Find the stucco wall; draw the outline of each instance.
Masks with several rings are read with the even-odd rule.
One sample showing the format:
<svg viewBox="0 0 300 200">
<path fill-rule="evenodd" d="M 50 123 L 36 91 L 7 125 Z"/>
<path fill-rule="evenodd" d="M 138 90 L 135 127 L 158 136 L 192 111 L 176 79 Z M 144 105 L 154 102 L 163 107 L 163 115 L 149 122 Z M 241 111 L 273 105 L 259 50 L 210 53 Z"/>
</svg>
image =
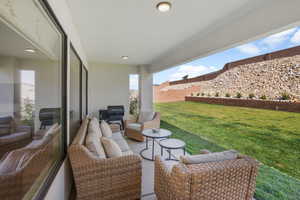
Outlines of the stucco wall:
<svg viewBox="0 0 300 200">
<path fill-rule="evenodd" d="M 98 113 L 99 109 L 105 109 L 109 105 L 124 105 L 125 107 L 126 115 L 128 115 L 129 107 L 129 74 L 134 74 L 138 73 L 137 67 L 129 65 L 112 64 L 98 63 L 89 63 L 89 71 L 88 78 L 89 76 L 88 89 L 89 97 L 88 99 L 89 103 L 88 105 L 89 113 L 93 115 L 98 117 Z"/>
</svg>

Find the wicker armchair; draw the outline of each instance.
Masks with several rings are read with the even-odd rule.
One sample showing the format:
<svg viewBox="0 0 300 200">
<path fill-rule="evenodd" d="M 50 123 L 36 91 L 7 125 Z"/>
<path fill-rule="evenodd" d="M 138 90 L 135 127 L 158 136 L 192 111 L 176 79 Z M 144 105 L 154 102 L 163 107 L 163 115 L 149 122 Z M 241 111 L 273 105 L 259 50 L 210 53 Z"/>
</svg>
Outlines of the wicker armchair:
<svg viewBox="0 0 300 200">
<path fill-rule="evenodd" d="M 153 119 L 150 121 L 139 123 L 137 119 L 131 120 L 125 120 L 125 135 L 129 138 L 133 139 L 137 141 L 143 142 L 145 139 L 145 137 L 141 134 L 143 130 L 147 129 L 160 128 L 160 113 L 155 111 Z"/>
<path fill-rule="evenodd" d="M 82 124 L 72 144 L 69 148 L 68 151 L 76 186 L 76 200 L 83 200 L 98 199 L 113 200 L 120 199 L 129 200 L 140 199 L 141 195 L 141 160 L 139 156 L 135 155 L 125 155 L 120 157 L 101 159 L 91 153 L 84 145 L 85 136 L 86 136 L 89 119 L 85 119 Z"/>
<path fill-rule="evenodd" d="M 194 164 L 186 165 L 182 163 L 174 165 L 172 169 L 168 168 L 158 155 L 155 160 L 155 185 L 154 187 L 156 195 L 159 200 L 252 200 L 255 189 L 257 172 L 258 170 L 258 162 L 251 158 L 247 157 L 240 157 L 234 160 L 229 160 L 217 162 L 211 162 L 199 164 Z"/>
</svg>

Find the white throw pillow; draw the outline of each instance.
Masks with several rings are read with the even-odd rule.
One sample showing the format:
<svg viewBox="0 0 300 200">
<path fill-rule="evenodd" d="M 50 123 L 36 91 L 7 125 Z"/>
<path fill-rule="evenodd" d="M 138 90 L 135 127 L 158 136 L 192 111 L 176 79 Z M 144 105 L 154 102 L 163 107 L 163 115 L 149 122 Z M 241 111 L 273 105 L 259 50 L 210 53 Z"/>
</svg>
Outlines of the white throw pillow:
<svg viewBox="0 0 300 200">
<path fill-rule="evenodd" d="M 104 150 L 97 133 L 93 131 L 90 132 L 89 131 L 86 137 L 85 144 L 85 145 L 91 153 L 100 158 L 106 158 L 106 156 Z"/>
<path fill-rule="evenodd" d="M 108 138 L 112 137 L 112 131 L 108 123 L 103 120 L 101 122 L 100 128 L 101 126 L 102 135 L 105 137 L 110 137 Z"/>
<path fill-rule="evenodd" d="M 154 117 L 155 113 L 153 112 L 141 112 L 139 115 L 138 121 L 139 123 L 143 123 L 148 121 L 152 121 Z"/>
<path fill-rule="evenodd" d="M 122 156 L 122 152 L 120 148 L 116 142 L 109 138 L 103 137 L 102 136 L 101 141 L 104 147 L 106 154 L 107 157 L 110 158 L 118 157 Z"/>
<path fill-rule="evenodd" d="M 89 124 L 88 131 L 89 132 L 96 132 L 98 136 L 99 140 L 103 135 L 102 136 L 102 131 L 101 131 L 98 119 L 94 117 L 95 118 L 92 118 Z"/>
<path fill-rule="evenodd" d="M 210 162 L 214 162 L 228 160 L 232 160 L 237 159 L 238 155 L 238 152 L 234 150 L 230 150 L 226 151 L 206 154 L 198 155 L 180 156 L 180 161 L 185 164 L 196 164 Z"/>
</svg>

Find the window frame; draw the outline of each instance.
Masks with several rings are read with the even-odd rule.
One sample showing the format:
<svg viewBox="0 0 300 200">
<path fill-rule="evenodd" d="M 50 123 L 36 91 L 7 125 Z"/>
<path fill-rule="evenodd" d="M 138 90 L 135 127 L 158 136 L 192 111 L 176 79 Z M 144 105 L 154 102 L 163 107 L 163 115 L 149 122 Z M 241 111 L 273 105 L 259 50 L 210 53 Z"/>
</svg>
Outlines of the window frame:
<svg viewBox="0 0 300 200">
<path fill-rule="evenodd" d="M 85 101 L 86 105 L 84 105 L 83 106 L 83 102 L 82 102 L 81 103 L 83 109 L 84 106 L 85 106 L 86 111 L 84 114 L 82 109 L 81 115 L 82 116 L 88 115 L 88 71 L 84 64 L 82 64 L 81 69 L 81 93 L 82 97 L 81 95 L 81 102 L 82 100 L 83 98 L 83 88 L 84 84 L 82 79 L 83 77 L 84 72 L 83 74 L 84 71 L 85 73 L 85 88 L 86 86 L 85 91 L 86 95 L 85 97 Z"/>
<path fill-rule="evenodd" d="M 50 187 L 65 159 L 67 154 L 67 135 L 68 131 L 67 122 L 67 89 L 68 83 L 67 85 L 68 61 L 68 38 L 64 30 L 59 22 L 47 0 L 38 0 L 38 2 L 49 19 L 60 33 L 62 37 L 62 44 L 61 76 L 61 104 L 61 114 L 62 144 L 62 151 L 60 156 L 56 163 L 54 164 L 45 178 L 41 187 L 35 192 L 33 199 L 36 200 L 44 198 L 48 192 Z"/>
</svg>

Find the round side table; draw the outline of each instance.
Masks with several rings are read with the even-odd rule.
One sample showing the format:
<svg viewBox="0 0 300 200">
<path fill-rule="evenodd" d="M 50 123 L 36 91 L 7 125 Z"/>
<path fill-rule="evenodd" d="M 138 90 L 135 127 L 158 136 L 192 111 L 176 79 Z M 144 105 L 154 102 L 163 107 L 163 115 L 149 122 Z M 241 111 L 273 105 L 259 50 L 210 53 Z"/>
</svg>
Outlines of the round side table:
<svg viewBox="0 0 300 200">
<path fill-rule="evenodd" d="M 140 153 L 141 157 L 145 159 L 150 161 L 154 161 L 154 157 L 155 147 L 154 149 L 155 144 L 155 140 L 158 139 L 165 138 L 169 137 L 172 133 L 171 131 L 164 129 L 159 129 L 158 132 L 153 131 L 153 129 L 147 129 L 142 132 L 142 135 L 146 137 L 146 147 L 140 151 Z M 143 155 L 143 152 L 149 149 L 148 138 L 152 139 L 152 154 L 151 158 L 148 157 Z"/>
<path fill-rule="evenodd" d="M 178 139 L 172 138 L 168 139 L 164 139 L 159 142 L 159 144 L 161 147 L 161 156 L 163 156 L 163 150 L 166 149 L 169 154 L 169 157 L 165 160 L 173 160 L 178 161 L 178 159 L 173 159 L 171 154 L 171 150 L 182 149 L 183 151 L 184 156 L 186 154 L 185 147 L 186 145 L 184 141 Z"/>
</svg>

